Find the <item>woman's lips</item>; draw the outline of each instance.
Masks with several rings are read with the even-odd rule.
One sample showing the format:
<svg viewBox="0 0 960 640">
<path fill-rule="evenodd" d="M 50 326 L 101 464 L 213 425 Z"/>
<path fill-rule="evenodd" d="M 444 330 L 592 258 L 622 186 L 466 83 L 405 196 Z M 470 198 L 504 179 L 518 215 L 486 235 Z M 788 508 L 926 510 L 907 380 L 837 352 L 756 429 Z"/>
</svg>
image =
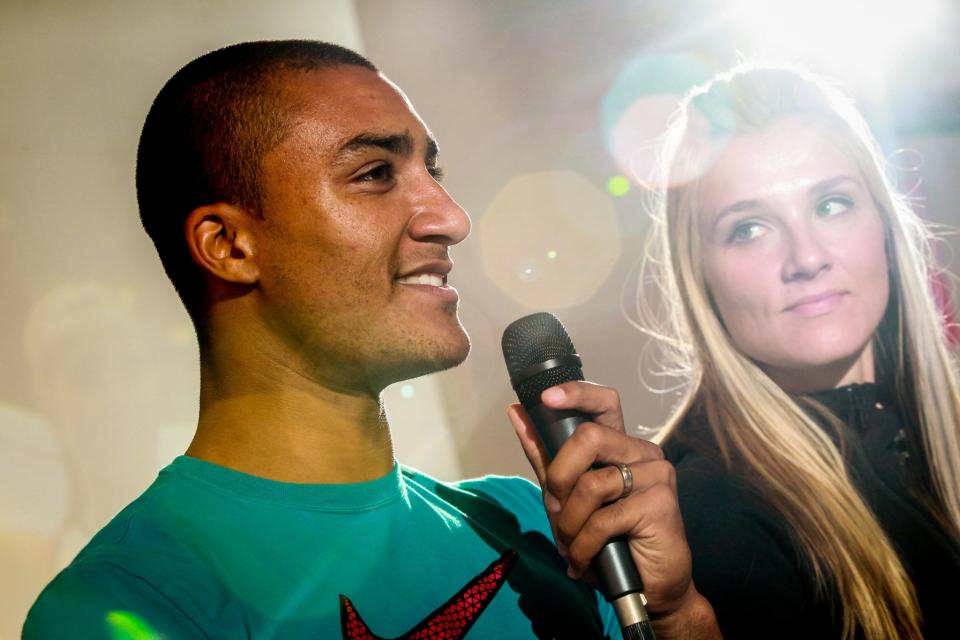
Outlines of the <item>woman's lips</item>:
<svg viewBox="0 0 960 640">
<path fill-rule="evenodd" d="M 806 317 L 810 317 L 822 315 L 830 312 L 836 308 L 841 303 L 848 292 L 844 291 L 830 291 L 822 293 L 804 297 L 792 303 L 785 308 L 784 311 Z"/>
</svg>

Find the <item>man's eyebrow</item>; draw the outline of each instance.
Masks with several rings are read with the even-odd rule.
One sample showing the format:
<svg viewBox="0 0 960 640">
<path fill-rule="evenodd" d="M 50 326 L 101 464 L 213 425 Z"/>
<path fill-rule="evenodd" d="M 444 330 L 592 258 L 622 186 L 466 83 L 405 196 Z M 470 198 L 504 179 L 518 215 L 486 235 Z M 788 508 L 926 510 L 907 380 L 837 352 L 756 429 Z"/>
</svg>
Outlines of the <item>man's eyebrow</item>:
<svg viewBox="0 0 960 640">
<path fill-rule="evenodd" d="M 356 153 L 372 148 L 382 149 L 390 153 L 404 157 L 411 154 L 416 145 L 412 136 L 406 133 L 402 134 L 381 135 L 369 133 L 361 133 L 341 145 L 336 154 L 337 159 L 345 159 Z M 427 141 L 425 157 L 428 161 L 435 160 L 438 154 L 439 148 L 434 138 L 428 136 Z"/>
<path fill-rule="evenodd" d="M 427 147 L 426 151 L 425 158 L 428 164 L 435 162 L 438 156 L 439 152 L 439 147 L 436 141 L 432 136 L 428 136 L 427 141 Z"/>
<path fill-rule="evenodd" d="M 405 156 L 411 154 L 415 142 L 409 134 L 380 135 L 368 133 L 362 133 L 345 142 L 338 151 L 337 156 L 351 155 L 356 152 L 371 148 L 380 148 L 397 155 Z"/>
</svg>

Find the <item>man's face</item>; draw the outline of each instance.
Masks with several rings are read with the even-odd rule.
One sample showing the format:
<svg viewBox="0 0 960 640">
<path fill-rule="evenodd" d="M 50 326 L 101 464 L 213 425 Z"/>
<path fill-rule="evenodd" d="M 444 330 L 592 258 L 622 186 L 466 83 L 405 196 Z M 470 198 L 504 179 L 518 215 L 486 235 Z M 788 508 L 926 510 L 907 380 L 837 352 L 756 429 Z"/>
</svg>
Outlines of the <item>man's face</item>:
<svg viewBox="0 0 960 640">
<path fill-rule="evenodd" d="M 448 249 L 468 236 L 470 219 L 438 182 L 437 149 L 431 135 L 400 90 L 377 73 L 360 67 L 342 66 L 322 70 L 290 74 L 282 83 L 283 98 L 290 106 L 290 135 L 264 156 L 260 173 L 263 192 L 263 220 L 256 225 L 256 261 L 260 270 L 259 293 L 266 322 L 294 356 L 293 366 L 329 385 L 375 393 L 389 383 L 460 364 L 469 351 L 469 340 L 457 317 L 458 293 L 445 282 L 452 265 Z"/>
</svg>

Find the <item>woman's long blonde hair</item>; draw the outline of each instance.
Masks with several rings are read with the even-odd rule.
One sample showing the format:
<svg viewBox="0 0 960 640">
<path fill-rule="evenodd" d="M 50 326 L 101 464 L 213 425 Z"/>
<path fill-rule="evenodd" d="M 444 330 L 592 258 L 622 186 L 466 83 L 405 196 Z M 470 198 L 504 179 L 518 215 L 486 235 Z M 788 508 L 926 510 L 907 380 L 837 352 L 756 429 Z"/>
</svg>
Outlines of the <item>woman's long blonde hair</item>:
<svg viewBox="0 0 960 640">
<path fill-rule="evenodd" d="M 814 419 L 732 343 L 711 301 L 702 270 L 697 226 L 697 180 L 729 136 L 764 130 L 785 118 L 801 121 L 828 133 L 859 166 L 884 221 L 891 287 L 890 303 L 874 341 L 878 362 L 888 362 L 911 430 L 923 443 L 933 493 L 931 510 L 955 537 L 960 529 L 960 398 L 953 358 L 946 345 L 943 319 L 930 291 L 932 260 L 929 230 L 892 186 L 878 147 L 861 115 L 845 95 L 818 76 L 801 69 L 744 64 L 689 92 L 665 137 L 653 213 L 653 228 L 644 261 L 638 303 L 642 323 L 663 349 L 668 370 L 686 377 L 686 394 L 656 439 L 667 441 L 694 404 L 704 413 L 725 463 L 751 479 L 791 528 L 809 561 L 822 594 L 831 578 L 843 605 L 843 638 L 852 638 L 859 628 L 867 639 L 921 638 L 921 621 L 912 584 L 884 531 L 851 482 L 839 449 Z M 644 302 L 651 281 L 662 290 L 661 302 L 655 310 Z"/>
</svg>

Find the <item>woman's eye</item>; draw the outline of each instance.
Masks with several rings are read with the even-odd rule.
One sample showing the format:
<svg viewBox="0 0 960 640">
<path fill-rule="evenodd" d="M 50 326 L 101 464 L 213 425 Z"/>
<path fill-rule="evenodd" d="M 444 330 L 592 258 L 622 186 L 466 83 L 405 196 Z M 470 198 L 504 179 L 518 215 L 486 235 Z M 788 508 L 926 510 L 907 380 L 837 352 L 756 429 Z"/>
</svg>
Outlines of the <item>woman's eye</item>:
<svg viewBox="0 0 960 640">
<path fill-rule="evenodd" d="M 833 196 L 824 199 L 817 204 L 816 209 L 816 213 L 820 216 L 825 217 L 839 214 L 851 208 L 853 204 L 849 198 L 842 196 Z"/>
<path fill-rule="evenodd" d="M 757 222 L 742 222 L 733 227 L 728 238 L 728 242 L 735 243 L 742 243 L 754 239 L 763 233 L 764 229 L 763 225 Z"/>
</svg>

